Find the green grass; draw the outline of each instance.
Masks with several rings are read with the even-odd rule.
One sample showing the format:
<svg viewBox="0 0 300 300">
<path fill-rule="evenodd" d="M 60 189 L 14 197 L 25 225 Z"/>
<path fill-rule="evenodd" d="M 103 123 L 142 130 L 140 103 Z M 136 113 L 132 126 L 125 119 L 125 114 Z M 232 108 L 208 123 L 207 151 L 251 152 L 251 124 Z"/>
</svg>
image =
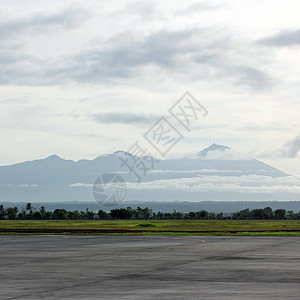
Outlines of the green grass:
<svg viewBox="0 0 300 300">
<path fill-rule="evenodd" d="M 110 220 L 106 221 L 0 221 L 0 234 L 121 234 L 126 235 L 130 234 L 179 235 L 229 235 L 252 236 L 300 236 L 300 221 L 217 221 L 215 220 L 209 221 L 181 220 L 177 221 L 164 220 L 160 221 L 130 220 L 115 221 Z"/>
<path fill-rule="evenodd" d="M 156 225 L 151 223 L 139 223 L 141 224 L 137 224 L 136 227 L 144 227 L 142 228 L 151 227 L 156 227 Z"/>
</svg>

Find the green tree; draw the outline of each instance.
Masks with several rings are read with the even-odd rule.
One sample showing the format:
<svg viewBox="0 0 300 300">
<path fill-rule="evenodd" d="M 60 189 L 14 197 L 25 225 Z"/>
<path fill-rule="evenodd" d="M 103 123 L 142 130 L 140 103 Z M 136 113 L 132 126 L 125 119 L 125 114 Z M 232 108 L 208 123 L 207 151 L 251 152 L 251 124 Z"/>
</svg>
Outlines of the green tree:
<svg viewBox="0 0 300 300">
<path fill-rule="evenodd" d="M 41 206 L 39 210 L 40 214 L 41 212 L 42 219 L 46 219 L 46 211 L 45 206 Z"/>
<path fill-rule="evenodd" d="M 296 218 L 294 217 L 296 217 L 295 213 L 291 210 L 290 210 L 287 212 L 286 219 L 291 220 L 295 220 Z"/>
<path fill-rule="evenodd" d="M 41 212 L 39 211 L 35 211 L 32 215 L 32 219 L 35 220 L 42 220 L 43 218 L 43 216 Z"/>
<path fill-rule="evenodd" d="M 251 211 L 251 215 L 252 217 L 251 216 L 252 219 L 261 220 L 266 219 L 265 213 L 264 209 L 255 209 Z"/>
<path fill-rule="evenodd" d="M 31 219 L 32 215 L 32 207 L 31 203 L 27 203 L 26 205 L 26 209 L 27 213 L 26 219 Z"/>
<path fill-rule="evenodd" d="M 6 212 L 3 205 L 0 205 L 0 220 L 4 220 L 6 215 Z"/>
<path fill-rule="evenodd" d="M 124 208 L 120 208 L 122 209 L 112 209 L 110 213 L 112 218 L 115 219 L 131 219 L 133 216 L 133 214 L 131 210 Z"/>
<path fill-rule="evenodd" d="M 26 220 L 27 214 L 25 209 L 23 208 L 22 208 L 18 215 L 18 219 L 21 220 Z"/>
<path fill-rule="evenodd" d="M 99 210 L 97 214 L 98 215 L 98 219 L 103 220 L 110 218 L 109 217 L 108 213 L 104 212 L 106 211 L 100 210 Z"/>
<path fill-rule="evenodd" d="M 197 219 L 208 219 L 208 212 L 206 210 L 202 210 L 196 213 L 197 217 Z"/>
<path fill-rule="evenodd" d="M 53 213 L 53 219 L 60 220 L 66 220 L 67 218 L 67 211 L 64 209 L 55 209 Z"/>
<path fill-rule="evenodd" d="M 17 219 L 18 209 L 17 207 L 8 207 L 6 210 L 6 215 L 9 220 L 13 220 Z"/>
<path fill-rule="evenodd" d="M 221 220 L 223 220 L 224 219 L 223 212 L 221 212 L 216 215 L 216 219 Z"/>
<path fill-rule="evenodd" d="M 32 206 L 31 203 L 27 203 L 26 205 L 26 209 L 27 211 L 31 211 L 32 210 Z"/>
<path fill-rule="evenodd" d="M 92 211 L 89 211 L 88 207 L 86 210 L 86 215 L 88 220 L 90 220 L 94 219 L 95 215 L 96 214 Z"/>
<path fill-rule="evenodd" d="M 264 214 L 266 219 L 272 219 L 273 217 L 273 212 L 271 207 L 266 207 L 262 210 L 264 210 Z"/>
<path fill-rule="evenodd" d="M 286 210 L 284 209 L 278 209 L 274 211 L 276 218 L 277 219 L 281 220 L 285 219 L 286 214 Z"/>
</svg>

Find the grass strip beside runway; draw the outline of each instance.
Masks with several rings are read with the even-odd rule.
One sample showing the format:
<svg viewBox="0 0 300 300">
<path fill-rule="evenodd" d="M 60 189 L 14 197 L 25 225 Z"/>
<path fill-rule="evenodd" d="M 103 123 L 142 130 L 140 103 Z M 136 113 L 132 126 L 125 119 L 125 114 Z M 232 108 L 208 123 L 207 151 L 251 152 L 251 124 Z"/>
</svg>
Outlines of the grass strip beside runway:
<svg viewBox="0 0 300 300">
<path fill-rule="evenodd" d="M 166 221 L 137 220 L 81 221 L 31 221 L 33 220 L 23 221 L 16 220 L 14 221 L 0 221 L 0 234 L 92 234 L 126 234 L 181 235 L 238 235 L 261 236 L 300 236 L 300 221 L 222 221 L 207 221 L 203 220 L 199 221 L 182 220 Z"/>
</svg>

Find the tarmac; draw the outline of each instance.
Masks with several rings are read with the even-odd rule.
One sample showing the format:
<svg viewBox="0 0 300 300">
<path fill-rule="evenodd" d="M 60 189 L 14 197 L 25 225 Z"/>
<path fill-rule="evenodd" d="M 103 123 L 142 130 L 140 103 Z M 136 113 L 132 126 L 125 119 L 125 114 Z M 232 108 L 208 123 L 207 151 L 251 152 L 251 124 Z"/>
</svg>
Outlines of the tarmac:
<svg viewBox="0 0 300 300">
<path fill-rule="evenodd" d="M 31 235 L 1 235 L 0 240 L 0 299 L 231 299 L 300 299 L 300 237 L 249 237 L 169 236 L 115 236 Z"/>
</svg>

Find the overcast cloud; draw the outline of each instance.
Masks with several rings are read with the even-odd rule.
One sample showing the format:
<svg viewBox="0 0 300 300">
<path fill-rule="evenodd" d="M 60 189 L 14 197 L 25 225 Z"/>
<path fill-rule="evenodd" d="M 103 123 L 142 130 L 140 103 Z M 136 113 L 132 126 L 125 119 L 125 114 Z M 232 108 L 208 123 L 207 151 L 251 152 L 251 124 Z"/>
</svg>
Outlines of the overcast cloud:
<svg viewBox="0 0 300 300">
<path fill-rule="evenodd" d="M 66 158 L 74 159 L 91 158 L 120 149 L 128 149 L 145 131 L 144 126 L 150 126 L 157 116 L 166 116 L 170 107 L 180 98 L 185 91 L 189 91 L 209 112 L 208 116 L 197 124 L 196 129 L 188 133 L 174 121 L 185 138 L 168 154 L 174 156 L 192 154 L 215 142 L 229 146 L 241 153 L 263 154 L 268 163 L 291 174 L 296 174 L 300 168 L 299 151 L 299 116 L 300 104 L 298 100 L 300 91 L 298 46 L 300 42 L 299 15 L 300 4 L 297 0 L 277 1 L 221 1 L 121 1 L 107 2 L 100 1 L 76 2 L 67 0 L 50 2 L 33 0 L 23 2 L 0 0 L 0 133 L 2 142 L 0 150 L 0 165 L 48 156 L 54 153 Z"/>
<path fill-rule="evenodd" d="M 55 85 L 64 83 L 75 82 L 81 84 L 86 84 L 106 82 L 116 83 L 117 80 L 143 76 L 147 73 L 152 73 L 151 68 L 155 67 L 159 70 L 173 76 L 191 73 L 189 79 L 196 82 L 200 79 L 213 80 L 218 80 L 222 77 L 231 79 L 234 85 L 242 85 L 254 90 L 270 88 L 274 81 L 270 74 L 260 69 L 260 59 L 256 58 L 257 53 L 251 53 L 245 45 L 241 45 L 232 39 L 226 32 L 200 28 L 169 30 L 162 30 L 142 36 L 133 32 L 123 32 L 112 36 L 98 45 L 78 51 L 73 51 L 67 55 L 48 55 L 43 57 L 15 50 L 7 49 L 0 61 L 1 70 L 1 84 L 38 85 Z M 77 9 L 70 12 L 65 10 L 58 14 L 41 17 L 41 15 L 33 16 L 30 20 L 10 21 L 8 26 L 3 26 L 4 32 L 10 35 L 9 30 L 19 34 L 19 30 L 26 32 L 26 28 L 33 34 L 46 34 L 50 30 L 55 30 L 54 26 L 70 27 L 77 26 L 79 21 L 83 21 L 83 13 L 78 14 Z"/>
<path fill-rule="evenodd" d="M 156 122 L 158 118 L 158 117 L 153 116 L 149 115 L 138 114 L 126 113 L 118 112 L 120 113 L 114 112 L 110 112 L 106 113 L 101 113 L 90 116 L 94 119 L 99 123 L 110 124 L 114 123 L 123 124 L 130 124 L 137 125 L 135 124 L 146 125 L 152 125 L 152 123 Z"/>
<path fill-rule="evenodd" d="M 299 135 L 292 140 L 286 143 L 285 148 L 285 150 L 283 150 L 283 154 L 287 156 L 288 157 L 293 158 L 297 157 L 300 150 L 300 135 Z"/>
<path fill-rule="evenodd" d="M 267 46 L 287 47 L 288 46 L 299 46 L 300 44 L 300 30 L 299 28 L 297 29 L 291 29 L 283 30 L 276 34 L 272 36 L 261 39 L 259 42 L 260 43 Z"/>
</svg>

